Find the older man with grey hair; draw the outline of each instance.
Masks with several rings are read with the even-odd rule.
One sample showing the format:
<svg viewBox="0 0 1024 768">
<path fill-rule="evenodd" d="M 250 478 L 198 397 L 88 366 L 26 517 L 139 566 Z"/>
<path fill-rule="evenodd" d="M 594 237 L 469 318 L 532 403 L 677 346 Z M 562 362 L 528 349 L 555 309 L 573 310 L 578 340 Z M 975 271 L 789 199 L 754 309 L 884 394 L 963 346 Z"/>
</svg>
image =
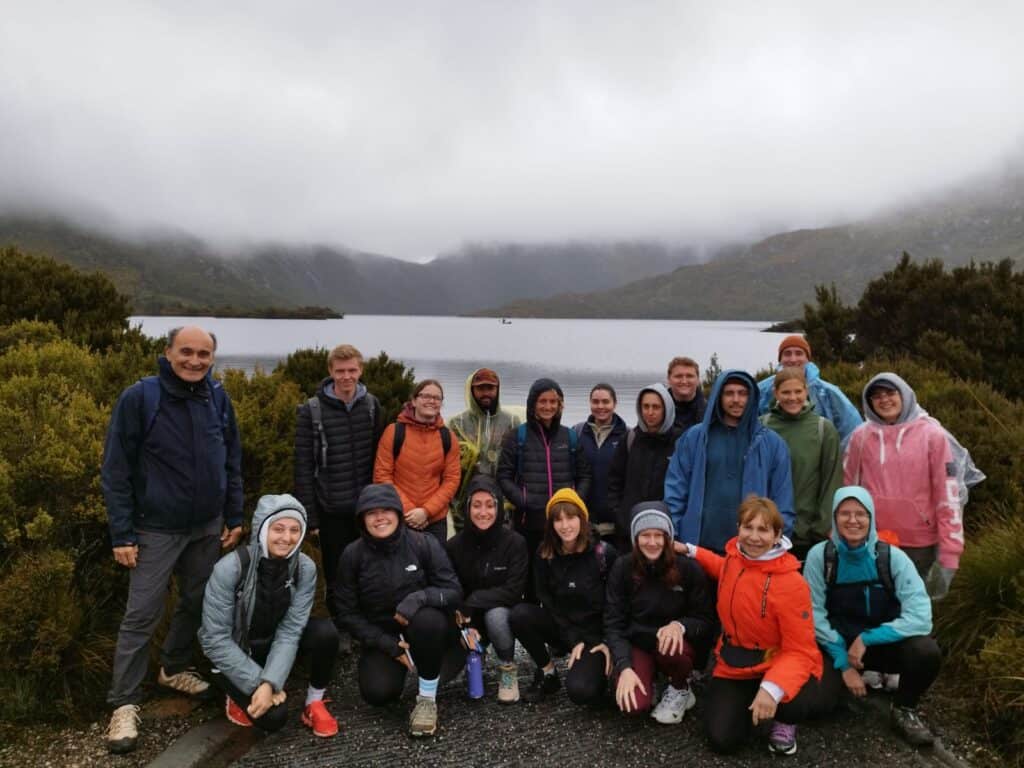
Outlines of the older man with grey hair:
<svg viewBox="0 0 1024 768">
<path fill-rule="evenodd" d="M 116 646 L 108 702 L 114 709 L 107 735 L 108 749 L 117 753 L 132 751 L 137 744 L 141 687 L 147 671 L 150 640 L 164 612 L 172 573 L 177 578 L 178 600 L 162 650 L 158 684 L 192 696 L 205 696 L 210 685 L 189 667 L 195 635 L 200 622 L 204 587 L 221 551 L 237 544 L 242 528 L 241 445 L 234 412 L 225 390 L 211 375 L 216 347 L 216 337 L 196 325 L 172 329 L 156 376 L 145 377 L 123 391 L 113 409 L 104 450 L 101 476 L 115 561 L 130 570 L 129 595 Z"/>
</svg>

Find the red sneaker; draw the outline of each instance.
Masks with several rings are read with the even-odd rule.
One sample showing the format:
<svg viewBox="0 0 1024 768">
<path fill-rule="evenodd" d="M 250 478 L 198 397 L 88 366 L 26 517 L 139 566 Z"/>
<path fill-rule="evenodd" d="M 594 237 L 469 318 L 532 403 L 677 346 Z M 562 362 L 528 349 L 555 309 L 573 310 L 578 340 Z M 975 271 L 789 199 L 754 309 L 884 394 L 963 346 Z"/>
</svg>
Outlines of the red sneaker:
<svg viewBox="0 0 1024 768">
<path fill-rule="evenodd" d="M 321 737 L 331 737 L 337 734 L 339 730 L 337 720 L 330 714 L 322 700 L 318 700 L 309 704 L 304 710 L 301 717 L 303 724 L 311 728 L 314 735 Z"/>
<path fill-rule="evenodd" d="M 225 715 L 227 719 L 234 724 L 243 727 L 252 727 L 253 723 L 245 710 L 236 704 L 229 695 L 226 699 Z"/>
</svg>

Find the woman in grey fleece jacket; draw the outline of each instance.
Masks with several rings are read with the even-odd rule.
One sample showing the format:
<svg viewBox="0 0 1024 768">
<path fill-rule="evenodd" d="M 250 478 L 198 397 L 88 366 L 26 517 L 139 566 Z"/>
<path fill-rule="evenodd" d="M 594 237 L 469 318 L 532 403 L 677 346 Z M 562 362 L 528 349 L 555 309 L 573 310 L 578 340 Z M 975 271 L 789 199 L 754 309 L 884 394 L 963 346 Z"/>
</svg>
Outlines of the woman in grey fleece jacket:
<svg viewBox="0 0 1024 768">
<path fill-rule="evenodd" d="M 300 648 L 310 658 L 311 674 L 302 720 L 318 736 L 332 736 L 337 733 L 337 723 L 323 704 L 324 693 L 332 675 L 338 644 L 338 634 L 330 619 L 309 619 L 316 589 L 316 567 L 311 559 L 299 551 L 306 532 L 306 514 L 302 505 L 291 495 L 267 495 L 260 498 L 253 519 L 249 544 L 220 558 L 206 586 L 199 639 L 205 654 L 216 668 L 214 679 L 226 694 L 226 715 L 236 725 L 270 731 L 281 729 L 287 718 L 284 687 Z"/>
</svg>

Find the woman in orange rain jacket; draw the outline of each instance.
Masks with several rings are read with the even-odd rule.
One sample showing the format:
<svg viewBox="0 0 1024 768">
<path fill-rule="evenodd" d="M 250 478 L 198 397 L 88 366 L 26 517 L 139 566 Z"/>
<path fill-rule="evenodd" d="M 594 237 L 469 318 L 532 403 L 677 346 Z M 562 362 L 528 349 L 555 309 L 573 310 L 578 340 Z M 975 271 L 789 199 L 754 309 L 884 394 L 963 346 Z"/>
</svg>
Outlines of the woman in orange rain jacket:
<svg viewBox="0 0 1024 768">
<path fill-rule="evenodd" d="M 792 544 L 782 535 L 783 519 L 771 499 L 750 495 L 738 509 L 738 535 L 727 543 L 725 557 L 687 543 L 686 548 L 711 578 L 718 581 L 717 613 L 723 630 L 715 650 L 715 666 L 706 696 L 706 719 L 710 745 L 718 752 L 729 753 L 739 748 L 753 727 L 762 721 L 772 721 L 768 748 L 779 755 L 796 753 L 796 724 L 828 706 L 817 682 L 822 677 L 822 658 L 815 639 L 810 591 L 799 571 L 799 562 L 788 551 Z"/>
<path fill-rule="evenodd" d="M 460 484 L 460 453 L 457 438 L 445 425 L 440 413 L 443 400 L 443 389 L 437 380 L 427 379 L 416 384 L 411 402 L 405 405 L 396 422 L 386 428 L 379 442 L 373 474 L 374 483 L 390 483 L 397 489 L 402 502 L 405 521 L 410 528 L 434 534 L 443 546 L 447 538 L 447 514 L 449 505 Z"/>
</svg>

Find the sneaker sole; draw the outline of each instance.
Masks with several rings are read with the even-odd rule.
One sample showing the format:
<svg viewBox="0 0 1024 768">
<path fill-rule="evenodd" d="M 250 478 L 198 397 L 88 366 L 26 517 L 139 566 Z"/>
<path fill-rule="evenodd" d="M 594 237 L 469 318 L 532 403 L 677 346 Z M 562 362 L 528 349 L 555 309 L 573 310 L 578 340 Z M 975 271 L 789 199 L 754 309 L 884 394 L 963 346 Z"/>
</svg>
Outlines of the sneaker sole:
<svg viewBox="0 0 1024 768">
<path fill-rule="evenodd" d="M 432 736 L 436 733 L 437 727 L 436 724 L 432 729 L 428 730 L 423 729 L 415 730 L 411 729 L 409 734 L 413 737 L 418 738 Z"/>
<path fill-rule="evenodd" d="M 685 714 L 696 705 L 696 696 L 692 696 L 687 699 L 687 703 L 682 712 L 677 719 L 667 720 L 663 720 L 657 717 L 653 709 L 650 717 L 658 723 L 668 725 L 681 723 L 685 717 Z"/>
<path fill-rule="evenodd" d="M 789 756 L 797 753 L 797 745 L 793 744 L 791 747 L 785 748 L 777 747 L 771 744 L 768 745 L 769 752 L 773 754 Z"/>
<path fill-rule="evenodd" d="M 114 741 L 107 741 L 107 747 L 109 752 L 115 754 L 125 754 L 134 751 L 137 745 L 137 738 L 133 738 L 131 739 L 125 739 Z"/>
<path fill-rule="evenodd" d="M 318 731 L 314 726 L 312 720 L 307 718 L 304 713 L 301 717 L 301 722 L 306 726 L 310 728 L 313 735 L 322 738 L 329 738 L 335 736 L 339 732 L 337 728 L 329 732 Z"/>
</svg>

